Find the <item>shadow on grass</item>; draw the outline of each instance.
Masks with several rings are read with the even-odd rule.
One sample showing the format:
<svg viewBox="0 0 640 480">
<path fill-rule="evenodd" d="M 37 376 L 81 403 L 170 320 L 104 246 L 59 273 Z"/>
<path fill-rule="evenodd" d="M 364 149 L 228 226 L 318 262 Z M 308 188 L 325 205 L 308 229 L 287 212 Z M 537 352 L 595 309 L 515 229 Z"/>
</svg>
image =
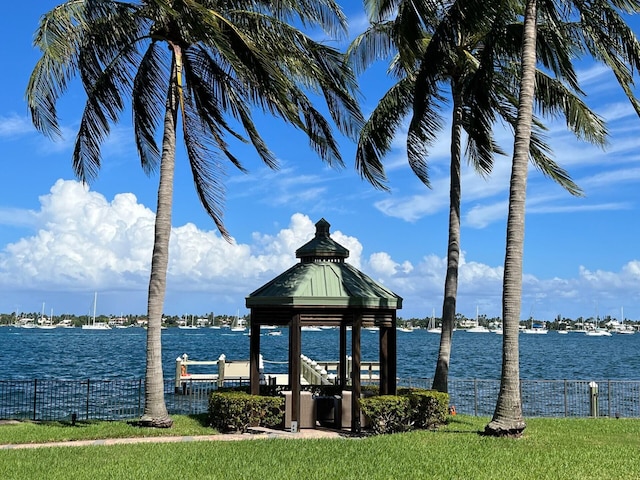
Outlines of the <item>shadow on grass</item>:
<svg viewBox="0 0 640 480">
<path fill-rule="evenodd" d="M 81 428 L 85 428 L 99 424 L 102 421 L 96 420 L 65 420 L 45 421 L 37 420 L 39 421 L 25 420 L 21 421 L 16 421 L 16 423 L 29 423 L 36 426 L 48 428 L 52 427 L 67 428 L 72 428 L 76 429 Z"/>
<path fill-rule="evenodd" d="M 198 423 L 202 427 L 211 428 L 211 424 L 208 413 L 199 413 L 201 414 L 196 414 L 182 415 L 185 417 L 193 420 Z M 133 427 L 147 428 L 147 425 L 141 424 L 139 420 L 135 419 L 136 420 L 130 420 L 125 423 Z"/>
<path fill-rule="evenodd" d="M 451 416 L 447 421 L 446 427 L 438 430 L 441 433 L 445 434 L 449 433 L 456 434 L 468 434 L 479 435 L 483 433 L 483 430 L 478 428 L 478 418 Z"/>
<path fill-rule="evenodd" d="M 202 427 L 211 427 L 211 422 L 208 413 L 203 413 L 199 414 L 195 414 L 187 415 L 187 417 L 193 419 L 199 423 Z"/>
</svg>

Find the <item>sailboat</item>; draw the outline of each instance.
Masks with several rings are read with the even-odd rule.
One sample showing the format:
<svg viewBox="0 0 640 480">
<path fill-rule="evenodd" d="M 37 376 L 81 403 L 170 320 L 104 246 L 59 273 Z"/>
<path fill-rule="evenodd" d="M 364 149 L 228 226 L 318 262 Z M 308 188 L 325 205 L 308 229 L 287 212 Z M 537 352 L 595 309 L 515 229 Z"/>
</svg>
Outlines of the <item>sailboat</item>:
<svg viewBox="0 0 640 480">
<path fill-rule="evenodd" d="M 194 324 L 193 318 L 193 314 L 191 317 L 191 325 L 188 324 L 188 317 L 189 316 L 185 315 L 185 325 L 179 325 L 178 328 L 181 329 L 195 329 L 199 328 Z"/>
<path fill-rule="evenodd" d="M 471 328 L 467 329 L 466 331 L 470 333 L 490 333 L 490 330 L 486 327 L 482 325 L 479 324 L 479 308 L 477 305 L 476 310 L 476 316 L 475 325 Z"/>
<path fill-rule="evenodd" d="M 523 330 L 522 332 L 526 334 L 547 334 L 548 330 L 544 324 L 539 322 L 535 324 L 532 316 L 531 321 L 531 327 Z"/>
<path fill-rule="evenodd" d="M 49 319 L 46 319 L 45 314 L 44 316 L 45 303 L 43 302 L 42 312 L 40 320 L 38 323 L 37 327 L 40 329 L 53 329 L 56 327 L 53 323 L 53 308 L 51 311 L 51 315 Z"/>
<path fill-rule="evenodd" d="M 101 322 L 96 322 L 96 314 L 97 296 L 97 292 L 95 292 L 94 295 L 93 309 L 93 313 L 90 322 L 86 324 L 82 325 L 82 329 L 87 330 L 111 330 L 111 327 L 107 323 Z"/>
<path fill-rule="evenodd" d="M 427 331 L 429 333 L 440 334 L 442 333 L 442 329 L 441 327 L 437 327 L 435 323 L 435 309 L 433 309 L 431 318 L 428 324 Z"/>
<path fill-rule="evenodd" d="M 619 324 L 614 326 L 613 332 L 617 334 L 634 334 L 635 332 L 633 328 L 633 327 L 624 324 L 624 314 L 623 307 L 621 307 L 621 320 Z"/>
<path fill-rule="evenodd" d="M 239 315 L 239 311 L 238 311 L 236 316 L 233 322 L 232 321 L 231 330 L 233 332 L 244 332 L 246 331 L 246 327 L 244 324 L 244 320 L 240 320 Z"/>
</svg>

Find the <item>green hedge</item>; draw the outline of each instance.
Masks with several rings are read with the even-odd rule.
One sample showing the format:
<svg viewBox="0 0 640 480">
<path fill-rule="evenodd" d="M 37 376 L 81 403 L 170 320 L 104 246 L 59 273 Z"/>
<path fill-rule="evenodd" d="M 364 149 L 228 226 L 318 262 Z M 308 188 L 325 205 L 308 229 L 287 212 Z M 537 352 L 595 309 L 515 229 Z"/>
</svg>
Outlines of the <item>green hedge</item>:
<svg viewBox="0 0 640 480">
<path fill-rule="evenodd" d="M 372 432 L 380 434 L 401 432 L 416 429 L 430 429 L 435 428 L 445 423 L 448 410 L 448 394 L 435 391 L 419 389 L 399 389 L 396 396 L 389 395 L 361 398 L 360 403 L 363 413 L 370 419 Z"/>
<path fill-rule="evenodd" d="M 412 421 L 411 406 L 409 398 L 402 396 L 384 395 L 360 399 L 361 410 L 370 420 L 370 427 L 373 432 L 377 434 L 395 433 L 410 430 L 412 427 Z"/>
<path fill-rule="evenodd" d="M 214 392 L 209 395 L 209 418 L 211 425 L 220 431 L 224 432 L 228 431 L 245 432 L 251 427 L 263 426 L 268 427 L 282 426 L 284 422 L 284 397 L 259 396 L 237 391 L 228 391 L 226 392 Z"/>
</svg>

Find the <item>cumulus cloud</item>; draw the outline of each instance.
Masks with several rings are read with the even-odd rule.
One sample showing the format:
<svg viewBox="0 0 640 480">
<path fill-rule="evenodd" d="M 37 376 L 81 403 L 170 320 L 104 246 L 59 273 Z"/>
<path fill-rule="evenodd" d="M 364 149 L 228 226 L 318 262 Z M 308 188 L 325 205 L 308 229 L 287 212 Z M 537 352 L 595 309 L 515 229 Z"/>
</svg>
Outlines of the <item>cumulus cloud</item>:
<svg viewBox="0 0 640 480">
<path fill-rule="evenodd" d="M 113 297 L 135 296 L 139 305 L 145 301 L 153 239 L 154 213 L 129 193 L 118 194 L 110 201 L 76 181 L 58 180 L 48 194 L 40 196 L 40 210 L 27 213 L 35 233 L 5 247 L 0 253 L 0 285 L 5 295 L 19 291 L 33 298 L 35 292 L 121 292 Z M 290 217 L 289 224 L 275 233 L 254 232 L 249 243 L 225 242 L 216 231 L 205 231 L 190 223 L 172 228 L 168 280 L 168 310 L 177 302 L 181 302 L 178 312 L 183 314 L 183 308 L 204 311 L 196 302 L 215 303 L 217 310 L 232 312 L 242 304 L 246 295 L 296 263 L 295 250 L 314 237 L 315 227 L 308 215 L 296 213 Z M 350 250 L 349 262 L 405 299 L 401 316 L 423 318 L 441 307 L 447 259 L 429 253 L 418 259 L 397 259 L 382 250 L 365 256 L 361 240 L 338 230 L 332 230 L 332 238 Z M 591 270 L 583 265 L 573 279 L 541 279 L 524 274 L 523 310 L 534 304 L 538 313 L 550 320 L 563 308 L 584 308 L 594 297 L 602 298 L 602 306 L 638 298 L 637 285 L 640 280 L 640 261 L 632 260 L 618 272 Z M 460 253 L 458 311 L 473 315 L 477 306 L 487 316 L 500 316 L 503 267 L 486 265 L 466 258 L 465 252 Z M 105 307 L 117 312 L 130 306 L 113 302 Z"/>
</svg>

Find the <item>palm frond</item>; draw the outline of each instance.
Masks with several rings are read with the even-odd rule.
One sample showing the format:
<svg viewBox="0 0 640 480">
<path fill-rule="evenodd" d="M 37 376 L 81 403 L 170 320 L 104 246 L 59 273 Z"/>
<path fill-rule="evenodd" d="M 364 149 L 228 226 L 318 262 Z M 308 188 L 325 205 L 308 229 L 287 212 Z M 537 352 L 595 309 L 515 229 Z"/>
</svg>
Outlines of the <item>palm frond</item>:
<svg viewBox="0 0 640 480">
<path fill-rule="evenodd" d="M 413 89 L 413 82 L 411 78 L 401 80 L 387 91 L 378 104 L 361 130 L 356 153 L 356 169 L 360 174 L 364 178 L 377 188 L 388 191 L 386 184 L 387 180 L 382 160 L 383 156 L 387 154 L 398 131 L 403 121 L 410 113 L 412 107 Z"/>
<path fill-rule="evenodd" d="M 132 99 L 133 123 L 136 143 L 143 170 L 148 174 L 157 170 L 160 162 L 160 150 L 155 139 L 156 133 L 164 114 L 163 104 L 168 90 L 168 67 L 166 57 L 163 53 L 165 49 L 157 42 L 152 42 L 143 57 L 133 83 Z"/>
</svg>

